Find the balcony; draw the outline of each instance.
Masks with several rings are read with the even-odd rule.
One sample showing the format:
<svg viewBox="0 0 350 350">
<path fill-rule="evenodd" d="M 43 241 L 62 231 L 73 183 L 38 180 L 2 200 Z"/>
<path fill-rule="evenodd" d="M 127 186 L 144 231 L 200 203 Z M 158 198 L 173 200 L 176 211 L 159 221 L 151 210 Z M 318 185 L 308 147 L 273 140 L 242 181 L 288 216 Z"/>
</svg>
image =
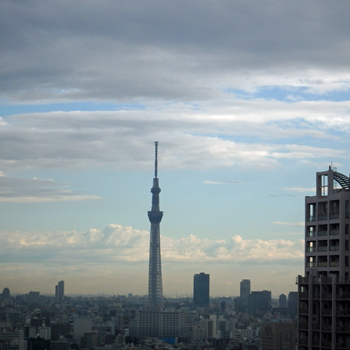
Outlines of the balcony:
<svg viewBox="0 0 350 350">
<path fill-rule="evenodd" d="M 350 349 L 350 343 L 342 342 L 338 342 L 340 343 L 336 343 L 336 348 L 339 349 Z"/>
<path fill-rule="evenodd" d="M 343 294 L 339 294 L 335 297 L 338 299 L 350 299 L 350 293 L 341 293 Z"/>
<path fill-rule="evenodd" d="M 326 230 L 321 230 L 318 232 L 318 236 L 327 236 L 328 235 L 328 231 Z"/>
<path fill-rule="evenodd" d="M 304 299 L 308 299 L 308 292 L 300 292 L 299 294 L 299 298 Z"/>
<path fill-rule="evenodd" d="M 330 230 L 330 235 L 339 235 L 339 229 L 334 229 L 336 230 Z"/>
<path fill-rule="evenodd" d="M 324 315 L 332 315 L 332 309 L 321 309 L 321 314 Z"/>
<path fill-rule="evenodd" d="M 328 265 L 328 263 L 326 262 L 319 262 L 318 265 L 318 267 L 327 267 Z"/>
<path fill-rule="evenodd" d="M 314 262 L 308 262 L 307 265 L 307 267 L 312 268 L 312 267 L 316 267 L 316 263 Z"/>
<path fill-rule="evenodd" d="M 337 332 L 343 332 L 350 333 L 350 326 L 348 325 L 345 325 L 341 326 L 337 326 L 336 329 Z"/>
<path fill-rule="evenodd" d="M 336 310 L 336 315 L 341 316 L 346 316 L 350 315 L 350 309 L 339 309 L 341 310 Z"/>
<path fill-rule="evenodd" d="M 328 332 L 332 331 L 332 325 L 330 324 L 325 324 L 321 326 L 321 330 L 324 331 Z"/>
<path fill-rule="evenodd" d="M 330 246 L 329 249 L 331 251 L 339 251 L 339 245 L 333 245 L 335 246 Z"/>
<path fill-rule="evenodd" d="M 298 341 L 299 344 L 302 345 L 308 345 L 308 338 L 299 338 Z"/>
<path fill-rule="evenodd" d="M 307 247 L 306 251 L 309 252 L 315 252 L 316 251 L 316 247 Z"/>
<path fill-rule="evenodd" d="M 322 299 L 326 299 L 331 300 L 332 298 L 332 294 L 330 293 L 322 293 L 321 296 Z"/>
<path fill-rule="evenodd" d="M 328 216 L 327 214 L 322 214 L 324 215 L 319 215 L 318 218 L 319 221 L 322 221 L 327 220 Z"/>
<path fill-rule="evenodd" d="M 306 237 L 316 237 L 317 235 L 315 231 L 310 231 L 309 232 L 308 231 L 306 235 L 308 236 Z"/>
<path fill-rule="evenodd" d="M 307 218 L 307 222 L 311 222 L 316 221 L 316 216 L 314 215 L 309 216 Z"/>
<path fill-rule="evenodd" d="M 299 308 L 298 311 L 299 316 L 301 314 L 308 314 L 308 308 Z"/>
<path fill-rule="evenodd" d="M 329 265 L 331 267 L 339 267 L 339 261 L 331 261 Z"/>
<path fill-rule="evenodd" d="M 332 213 L 334 214 L 330 214 L 330 220 L 334 220 L 339 219 L 339 213 Z"/>
<path fill-rule="evenodd" d="M 299 329 L 306 330 L 308 330 L 308 323 L 299 323 Z"/>
<path fill-rule="evenodd" d="M 326 246 L 322 246 L 318 247 L 318 249 L 319 252 L 324 252 L 328 251 L 328 247 Z"/>
</svg>

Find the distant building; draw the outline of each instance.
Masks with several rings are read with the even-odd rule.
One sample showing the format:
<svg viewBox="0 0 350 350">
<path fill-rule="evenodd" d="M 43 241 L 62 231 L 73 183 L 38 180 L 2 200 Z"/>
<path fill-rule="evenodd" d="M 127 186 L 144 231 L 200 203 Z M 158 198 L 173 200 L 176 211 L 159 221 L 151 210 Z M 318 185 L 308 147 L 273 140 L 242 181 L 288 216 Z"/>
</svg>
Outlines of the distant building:
<svg viewBox="0 0 350 350">
<path fill-rule="evenodd" d="M 296 344 L 296 326 L 294 322 L 265 322 L 262 324 L 261 335 L 261 350 L 295 350 Z"/>
<path fill-rule="evenodd" d="M 271 291 L 263 290 L 265 291 L 252 291 L 248 299 L 247 313 L 252 315 L 256 315 L 257 312 L 265 312 L 270 311 L 271 307 Z"/>
<path fill-rule="evenodd" d="M 39 303 L 40 293 L 41 292 L 34 291 L 30 291 L 27 296 L 27 301 L 31 303 Z"/>
<path fill-rule="evenodd" d="M 287 306 L 287 298 L 285 294 L 281 294 L 279 297 L 279 308 L 286 308 Z"/>
<path fill-rule="evenodd" d="M 64 301 L 64 281 L 59 281 L 57 285 L 55 287 L 55 295 L 56 303 L 63 303 Z"/>
<path fill-rule="evenodd" d="M 251 281 L 247 279 L 243 279 L 240 283 L 240 296 L 242 304 L 246 307 L 248 303 L 248 298 L 250 294 L 251 290 Z"/>
<path fill-rule="evenodd" d="M 189 326 L 187 322 L 185 322 L 185 314 L 180 312 L 170 312 L 148 311 L 138 311 L 135 318 L 132 322 L 130 329 L 130 335 L 135 336 L 141 339 L 148 337 L 154 337 L 158 338 L 167 337 L 183 337 L 188 335 L 189 331 Z"/>
<path fill-rule="evenodd" d="M 77 317 L 73 319 L 73 331 L 74 337 L 78 342 L 82 336 L 83 336 L 85 332 L 91 332 L 92 328 L 92 319 L 89 317 Z"/>
<path fill-rule="evenodd" d="M 202 273 L 194 275 L 193 290 L 193 302 L 196 307 L 204 307 L 209 306 L 210 284 L 210 275 L 202 272 Z"/>
<path fill-rule="evenodd" d="M 287 302 L 288 313 L 291 319 L 293 319 L 295 318 L 297 314 L 298 298 L 298 293 L 296 292 L 289 292 L 288 297 L 288 304 Z"/>
<path fill-rule="evenodd" d="M 10 297 L 10 292 L 9 288 L 4 288 L 2 294 L 2 298 L 3 300 L 11 298 Z"/>
</svg>

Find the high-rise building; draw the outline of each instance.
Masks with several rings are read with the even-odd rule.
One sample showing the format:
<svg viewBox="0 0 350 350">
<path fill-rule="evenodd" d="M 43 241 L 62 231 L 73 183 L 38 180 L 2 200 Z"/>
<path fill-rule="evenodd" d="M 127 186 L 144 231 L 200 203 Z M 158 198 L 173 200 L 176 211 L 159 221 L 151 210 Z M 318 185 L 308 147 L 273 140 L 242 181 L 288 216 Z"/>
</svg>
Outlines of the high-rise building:
<svg viewBox="0 0 350 350">
<path fill-rule="evenodd" d="M 55 298 L 57 303 L 63 303 L 64 301 L 64 281 L 59 281 L 57 285 L 55 287 Z"/>
<path fill-rule="evenodd" d="M 350 349 L 350 289 L 349 274 L 350 270 L 349 257 L 349 226 L 350 178 L 330 168 L 326 171 L 316 173 L 316 196 L 305 197 L 305 268 L 304 277 L 298 276 L 297 280 L 298 288 L 298 350 L 325 350 Z"/>
<path fill-rule="evenodd" d="M 288 295 L 288 301 L 287 303 L 288 313 L 291 319 L 295 319 L 296 315 L 297 315 L 298 301 L 298 292 L 294 292 L 290 291 Z"/>
<path fill-rule="evenodd" d="M 194 275 L 193 292 L 193 302 L 196 307 L 204 307 L 209 306 L 210 284 L 210 275 L 202 272 L 202 273 Z"/>
<path fill-rule="evenodd" d="M 250 280 L 246 279 L 243 279 L 240 283 L 240 295 L 241 301 L 244 306 L 247 306 L 248 301 L 248 297 L 251 291 L 251 284 Z"/>
<path fill-rule="evenodd" d="M 271 307 L 271 291 L 264 290 L 262 291 L 252 291 L 248 298 L 247 313 L 252 315 L 256 315 L 259 312 L 263 313 L 266 312 L 270 311 Z"/>
<path fill-rule="evenodd" d="M 148 211 L 148 216 L 151 223 L 150 238 L 149 263 L 149 281 L 148 286 L 149 306 L 153 309 L 159 309 L 163 303 L 163 291 L 162 282 L 161 263 L 160 240 L 160 223 L 164 213 L 160 211 L 159 202 L 159 193 L 162 191 L 159 187 L 159 180 L 157 176 L 158 168 L 158 142 L 155 142 L 155 175 L 153 181 L 153 187 L 151 188 L 152 198 L 152 206 L 151 211 Z"/>
<path fill-rule="evenodd" d="M 281 294 L 279 297 L 279 308 L 286 308 L 287 306 L 287 298 L 285 294 Z"/>
</svg>

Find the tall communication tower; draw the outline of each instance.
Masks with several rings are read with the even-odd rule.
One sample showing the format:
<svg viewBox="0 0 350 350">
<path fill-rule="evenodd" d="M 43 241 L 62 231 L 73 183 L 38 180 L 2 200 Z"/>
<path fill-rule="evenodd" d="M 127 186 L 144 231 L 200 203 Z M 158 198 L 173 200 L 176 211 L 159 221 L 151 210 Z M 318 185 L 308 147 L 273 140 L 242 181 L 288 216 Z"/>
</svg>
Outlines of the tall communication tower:
<svg viewBox="0 0 350 350">
<path fill-rule="evenodd" d="M 157 176 L 158 166 L 158 142 L 155 142 L 155 176 L 153 180 L 153 187 L 151 188 L 152 198 L 152 209 L 148 213 L 149 220 L 151 223 L 150 239 L 149 262 L 149 282 L 148 287 L 149 305 L 153 310 L 162 307 L 163 299 L 163 292 L 162 281 L 161 264 L 160 241 L 160 223 L 164 213 L 160 211 L 159 202 L 159 193 L 162 191 L 159 187 L 159 180 Z"/>
</svg>

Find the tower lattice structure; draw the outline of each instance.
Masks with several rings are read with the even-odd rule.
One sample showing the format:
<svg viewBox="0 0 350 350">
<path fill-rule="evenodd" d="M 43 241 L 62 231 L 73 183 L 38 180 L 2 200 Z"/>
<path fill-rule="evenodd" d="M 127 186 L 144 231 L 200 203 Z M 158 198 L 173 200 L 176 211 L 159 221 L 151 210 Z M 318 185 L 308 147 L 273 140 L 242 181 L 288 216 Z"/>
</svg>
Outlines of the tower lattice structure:
<svg viewBox="0 0 350 350">
<path fill-rule="evenodd" d="M 153 181 L 153 187 L 151 188 L 152 198 L 152 209 L 148 213 L 149 220 L 151 224 L 150 237 L 149 264 L 149 282 L 148 286 L 149 306 L 154 309 L 162 307 L 163 297 L 162 276 L 161 269 L 160 235 L 160 223 L 164 213 L 160 211 L 159 202 L 159 195 L 161 191 L 159 187 L 159 180 L 157 176 L 158 166 L 158 142 L 155 142 L 155 175 Z"/>
</svg>

